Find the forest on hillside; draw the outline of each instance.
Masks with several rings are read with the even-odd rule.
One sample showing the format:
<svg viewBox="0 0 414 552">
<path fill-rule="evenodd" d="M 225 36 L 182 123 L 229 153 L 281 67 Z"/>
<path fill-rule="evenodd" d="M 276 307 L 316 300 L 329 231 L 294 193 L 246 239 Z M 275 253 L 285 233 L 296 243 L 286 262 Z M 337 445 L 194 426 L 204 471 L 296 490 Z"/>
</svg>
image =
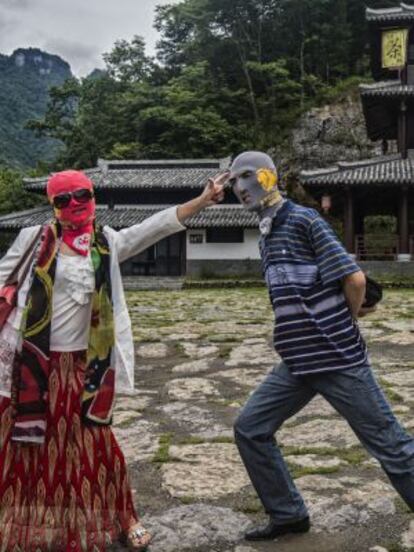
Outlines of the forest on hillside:
<svg viewBox="0 0 414 552">
<path fill-rule="evenodd" d="M 176 4 L 157 7 L 155 26 L 159 34 L 156 58 L 147 56 L 144 40 L 137 36 L 130 42 L 120 39 L 104 57 L 106 70 L 86 79 L 71 78 L 62 85 L 51 89 L 49 106 L 45 118 L 29 123 L 37 135 L 60 140 L 65 146 L 56 161 L 39 167 L 45 170 L 67 167 L 82 168 L 94 166 L 98 158 L 120 159 L 226 157 L 247 148 L 270 149 L 286 141 L 293 126 L 301 114 L 312 106 L 331 101 L 339 91 L 370 79 L 368 32 L 365 16 L 365 7 L 389 7 L 396 4 L 395 0 L 183 0 Z"/>
</svg>

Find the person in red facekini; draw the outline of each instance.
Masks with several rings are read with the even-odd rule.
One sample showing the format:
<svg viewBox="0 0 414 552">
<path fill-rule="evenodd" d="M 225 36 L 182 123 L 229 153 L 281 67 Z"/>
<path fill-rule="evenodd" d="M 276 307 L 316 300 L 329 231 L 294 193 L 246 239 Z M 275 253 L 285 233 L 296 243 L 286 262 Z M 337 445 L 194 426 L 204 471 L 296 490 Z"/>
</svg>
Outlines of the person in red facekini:
<svg viewBox="0 0 414 552">
<path fill-rule="evenodd" d="M 84 256 L 88 254 L 95 216 L 96 203 L 95 202 L 92 182 L 87 178 L 85 174 L 79 171 L 64 171 L 54 175 L 48 182 L 47 187 L 47 193 L 49 200 L 54 207 L 55 216 L 62 228 L 62 241 L 71 249 L 77 253 Z"/>
<path fill-rule="evenodd" d="M 0 261 L 0 288 L 21 260 L 34 263 L 20 288 L 17 306 L 6 323 L 8 335 L 0 333 L 0 347 L 16 343 L 16 359 L 13 369 L 0 359 L 0 517 L 0 546 L 2 550 L 104 551 L 107 543 L 119 539 L 132 550 L 145 550 L 152 538 L 140 522 L 134 507 L 124 456 L 111 429 L 115 392 L 134 394 L 134 353 L 131 326 L 123 290 L 119 264 L 167 236 L 184 229 L 185 219 L 222 200 L 225 174 L 209 180 L 200 196 L 184 204 L 166 209 L 141 223 L 118 232 L 107 226 L 102 228 L 95 220 L 95 201 L 92 183 L 83 172 L 65 171 L 52 175 L 47 184 L 48 198 L 54 209 L 55 219 L 51 224 L 23 229 L 7 253 Z M 20 337 L 13 340 L 13 331 Z M 141 446 L 137 435 L 136 447 Z"/>
</svg>

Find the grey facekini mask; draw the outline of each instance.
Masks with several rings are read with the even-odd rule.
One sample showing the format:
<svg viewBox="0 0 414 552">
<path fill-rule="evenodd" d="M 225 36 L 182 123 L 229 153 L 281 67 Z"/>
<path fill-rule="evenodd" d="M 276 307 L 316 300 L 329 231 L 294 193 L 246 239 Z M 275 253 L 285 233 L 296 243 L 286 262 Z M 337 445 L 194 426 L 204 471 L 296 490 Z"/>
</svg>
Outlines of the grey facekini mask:
<svg viewBox="0 0 414 552">
<path fill-rule="evenodd" d="M 277 186 L 278 182 L 277 170 L 271 158 L 263 152 L 247 151 L 236 157 L 230 168 L 229 182 L 236 196 L 242 205 L 250 211 L 254 211 L 258 213 L 261 220 L 260 225 L 260 230 L 263 235 L 267 235 L 270 231 L 275 214 L 284 201 Z"/>
</svg>

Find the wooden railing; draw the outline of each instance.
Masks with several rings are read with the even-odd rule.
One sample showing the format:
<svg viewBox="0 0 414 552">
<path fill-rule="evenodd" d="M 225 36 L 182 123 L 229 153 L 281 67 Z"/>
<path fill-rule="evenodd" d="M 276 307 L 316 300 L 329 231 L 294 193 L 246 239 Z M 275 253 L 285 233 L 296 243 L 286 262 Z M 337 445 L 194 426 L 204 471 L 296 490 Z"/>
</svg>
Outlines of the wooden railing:
<svg viewBox="0 0 414 552">
<path fill-rule="evenodd" d="M 392 261 L 397 259 L 399 252 L 399 236 L 394 234 L 364 234 L 364 235 L 355 235 L 355 252 L 358 260 L 385 260 Z"/>
</svg>

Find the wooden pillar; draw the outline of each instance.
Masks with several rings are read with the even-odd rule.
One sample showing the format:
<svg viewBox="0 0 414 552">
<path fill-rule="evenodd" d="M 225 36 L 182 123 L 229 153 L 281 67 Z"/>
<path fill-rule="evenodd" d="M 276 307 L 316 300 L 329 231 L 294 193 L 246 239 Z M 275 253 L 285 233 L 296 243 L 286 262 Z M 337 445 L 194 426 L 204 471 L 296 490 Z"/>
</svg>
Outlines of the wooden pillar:
<svg viewBox="0 0 414 552">
<path fill-rule="evenodd" d="M 408 187 L 402 187 L 400 191 L 399 214 L 398 220 L 399 236 L 399 253 L 402 258 L 400 259 L 404 261 L 404 256 L 409 255 L 409 239 L 408 216 Z"/>
<path fill-rule="evenodd" d="M 182 231 L 180 234 L 180 258 L 181 256 L 180 265 L 181 271 L 180 275 L 184 277 L 187 273 L 187 231 Z"/>
<path fill-rule="evenodd" d="M 348 253 L 355 254 L 355 236 L 354 213 L 354 207 L 353 192 L 351 187 L 346 187 L 345 190 L 344 218 L 344 236 L 345 246 L 348 252 Z"/>
<path fill-rule="evenodd" d="M 407 131 L 407 106 L 406 102 L 403 98 L 400 103 L 399 126 L 399 150 L 403 159 L 406 159 L 408 154 Z"/>
</svg>

